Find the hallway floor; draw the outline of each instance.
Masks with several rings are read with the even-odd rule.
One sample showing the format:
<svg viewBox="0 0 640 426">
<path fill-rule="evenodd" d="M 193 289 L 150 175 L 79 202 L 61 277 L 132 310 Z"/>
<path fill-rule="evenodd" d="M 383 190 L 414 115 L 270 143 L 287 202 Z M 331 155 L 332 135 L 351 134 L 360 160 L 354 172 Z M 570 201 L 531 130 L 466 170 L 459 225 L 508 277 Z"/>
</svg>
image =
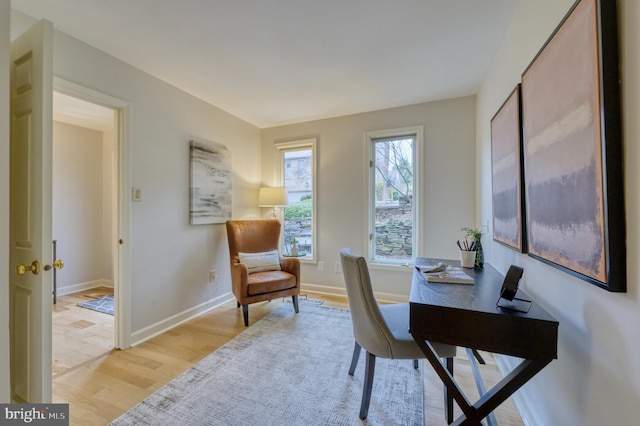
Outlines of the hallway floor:
<svg viewBox="0 0 640 426">
<path fill-rule="evenodd" d="M 84 308 L 78 307 L 77 303 L 84 302 L 107 295 L 113 295 L 113 288 L 100 287 L 85 291 L 57 297 L 57 302 L 53 307 L 53 379 L 74 367 L 104 355 L 112 350 L 114 346 L 114 316 Z"/>
</svg>

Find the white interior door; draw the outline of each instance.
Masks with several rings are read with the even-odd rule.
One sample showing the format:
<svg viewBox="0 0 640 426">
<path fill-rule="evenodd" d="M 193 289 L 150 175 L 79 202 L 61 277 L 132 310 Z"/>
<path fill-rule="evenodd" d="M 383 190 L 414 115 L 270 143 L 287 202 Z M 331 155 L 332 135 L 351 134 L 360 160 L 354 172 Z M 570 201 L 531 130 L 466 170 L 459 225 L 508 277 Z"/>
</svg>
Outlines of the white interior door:
<svg viewBox="0 0 640 426">
<path fill-rule="evenodd" d="M 11 141 L 10 178 L 10 266 L 13 271 L 10 275 L 10 312 L 11 380 L 12 397 L 17 401 L 51 403 L 52 395 L 52 356 L 51 352 L 52 286 L 51 258 L 52 254 L 52 189 L 51 185 L 52 169 L 52 97 L 53 81 L 52 76 L 53 26 L 51 22 L 41 21 L 13 42 L 11 47 L 10 126 Z"/>
</svg>

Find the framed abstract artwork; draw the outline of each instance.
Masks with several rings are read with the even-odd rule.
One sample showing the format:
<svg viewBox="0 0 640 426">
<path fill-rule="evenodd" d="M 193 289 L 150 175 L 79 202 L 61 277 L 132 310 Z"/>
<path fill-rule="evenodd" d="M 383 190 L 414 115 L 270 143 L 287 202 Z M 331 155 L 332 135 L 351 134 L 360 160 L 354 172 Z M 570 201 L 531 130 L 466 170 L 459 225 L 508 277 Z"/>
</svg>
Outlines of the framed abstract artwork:
<svg viewBox="0 0 640 426">
<path fill-rule="evenodd" d="M 520 96 L 520 84 L 510 94 L 491 120 L 491 145 L 492 179 L 493 233 L 493 240 L 521 252 L 526 252 L 526 234 L 524 230 L 525 217 L 524 212 L 521 117 Z"/>
<path fill-rule="evenodd" d="M 610 291 L 626 291 L 626 261 L 623 177 L 616 11 L 616 1 L 578 0 L 522 75 L 522 110 L 525 168 L 525 190 L 528 249 L 529 255 Z"/>
<path fill-rule="evenodd" d="M 225 146 L 214 142 L 191 140 L 190 145 L 190 223 L 194 225 L 223 223 L 230 219 L 232 207 L 231 202 L 231 181 L 232 177 L 231 168 L 231 153 Z"/>
</svg>

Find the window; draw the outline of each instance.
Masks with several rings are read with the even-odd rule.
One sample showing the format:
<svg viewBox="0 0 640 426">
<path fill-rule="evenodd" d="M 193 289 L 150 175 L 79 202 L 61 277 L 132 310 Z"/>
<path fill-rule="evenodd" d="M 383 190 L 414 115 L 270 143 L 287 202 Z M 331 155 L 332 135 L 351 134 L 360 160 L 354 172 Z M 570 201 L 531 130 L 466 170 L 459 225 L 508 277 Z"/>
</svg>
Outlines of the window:
<svg viewBox="0 0 640 426">
<path fill-rule="evenodd" d="M 288 204 L 284 209 L 283 233 L 284 237 L 284 251 L 290 253 L 293 243 L 297 245 L 301 260 L 314 260 L 315 246 L 315 208 L 316 204 L 315 195 L 316 168 L 315 163 L 315 139 L 309 139 L 295 142 L 281 143 L 277 145 L 279 152 L 279 165 L 282 185 L 288 189 Z"/>
<path fill-rule="evenodd" d="M 417 248 L 419 196 L 418 185 L 421 180 L 420 154 L 422 143 L 422 127 L 384 131 L 368 132 L 366 138 L 368 149 L 369 172 L 368 187 L 368 235 L 369 261 L 373 264 L 404 265 L 413 261 L 417 253 Z"/>
</svg>

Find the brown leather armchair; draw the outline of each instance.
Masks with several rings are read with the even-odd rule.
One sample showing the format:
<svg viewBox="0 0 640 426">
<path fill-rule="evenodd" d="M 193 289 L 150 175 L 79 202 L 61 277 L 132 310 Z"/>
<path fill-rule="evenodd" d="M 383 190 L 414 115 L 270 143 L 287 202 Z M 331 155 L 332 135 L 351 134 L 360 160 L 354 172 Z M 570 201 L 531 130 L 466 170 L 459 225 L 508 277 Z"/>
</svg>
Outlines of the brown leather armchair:
<svg viewBox="0 0 640 426">
<path fill-rule="evenodd" d="M 277 218 L 268 220 L 232 220 L 226 222 L 227 235 L 230 253 L 230 260 L 232 287 L 233 293 L 237 299 L 238 307 L 242 306 L 245 326 L 248 326 L 248 305 L 254 303 L 281 297 L 292 296 L 295 313 L 299 313 L 298 300 L 300 289 L 300 261 L 295 258 L 286 258 L 273 253 L 278 247 L 281 225 Z M 253 258 L 257 255 L 272 252 L 271 256 L 266 255 L 261 258 L 274 259 L 274 263 L 268 266 L 251 263 L 247 260 L 243 264 L 240 259 Z"/>
</svg>

